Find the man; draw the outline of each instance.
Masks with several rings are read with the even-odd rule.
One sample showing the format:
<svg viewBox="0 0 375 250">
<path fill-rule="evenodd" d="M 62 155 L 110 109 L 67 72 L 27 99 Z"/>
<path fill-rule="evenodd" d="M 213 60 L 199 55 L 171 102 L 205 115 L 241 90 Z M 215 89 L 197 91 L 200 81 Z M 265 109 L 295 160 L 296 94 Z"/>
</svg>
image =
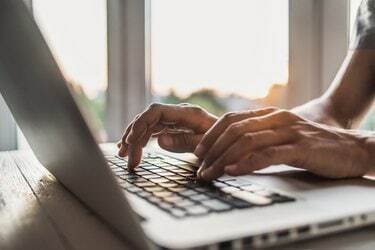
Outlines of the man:
<svg viewBox="0 0 375 250">
<path fill-rule="evenodd" d="M 197 176 L 208 181 L 219 177 L 225 173 L 233 176 L 242 175 L 276 164 L 286 164 L 307 170 L 318 175 L 330 178 L 343 178 L 363 176 L 375 167 L 375 133 L 350 129 L 355 127 L 372 104 L 375 92 L 375 12 L 375 0 L 362 1 L 357 17 L 354 38 L 346 57 L 329 90 L 322 97 L 291 110 L 282 110 L 274 108 L 266 108 L 258 110 L 233 112 L 218 118 L 199 107 L 187 104 L 175 105 L 152 104 L 147 110 L 137 116 L 127 128 L 119 145 L 119 156 L 129 156 L 129 168 L 134 169 L 140 162 L 142 150 L 151 136 L 157 137 L 159 145 L 164 149 L 176 152 L 192 152 L 201 160 Z"/>
</svg>

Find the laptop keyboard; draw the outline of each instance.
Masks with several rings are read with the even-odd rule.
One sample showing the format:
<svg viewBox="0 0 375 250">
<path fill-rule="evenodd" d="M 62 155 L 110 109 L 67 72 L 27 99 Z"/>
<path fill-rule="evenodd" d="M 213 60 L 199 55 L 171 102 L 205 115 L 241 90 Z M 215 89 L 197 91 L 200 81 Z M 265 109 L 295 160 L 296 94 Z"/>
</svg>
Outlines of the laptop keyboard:
<svg viewBox="0 0 375 250">
<path fill-rule="evenodd" d="M 146 154 L 143 158 L 139 166 L 132 172 L 127 171 L 127 159 L 116 156 L 105 156 L 120 185 L 125 191 L 136 195 L 141 198 L 146 200 L 164 211 L 177 218 L 182 218 L 190 216 L 200 216 L 215 212 L 217 213 L 229 211 L 235 209 L 244 209 L 271 205 L 277 203 L 293 202 L 296 199 L 267 189 L 257 184 L 241 179 L 237 179 L 230 177 L 222 177 L 210 183 L 203 183 L 196 180 L 196 168 L 190 163 L 161 154 Z"/>
</svg>

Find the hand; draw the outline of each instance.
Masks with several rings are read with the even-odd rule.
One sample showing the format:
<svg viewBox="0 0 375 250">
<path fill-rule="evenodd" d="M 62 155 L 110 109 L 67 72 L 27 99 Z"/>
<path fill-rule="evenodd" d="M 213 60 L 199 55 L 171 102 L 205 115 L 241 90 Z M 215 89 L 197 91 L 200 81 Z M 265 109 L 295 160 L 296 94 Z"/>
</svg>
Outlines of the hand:
<svg viewBox="0 0 375 250">
<path fill-rule="evenodd" d="M 215 123 L 205 135 L 194 152 L 202 161 L 198 174 L 201 179 L 210 180 L 220 177 L 224 173 L 234 176 L 248 174 L 271 165 L 285 164 L 305 169 L 320 176 L 332 178 L 356 177 L 364 175 L 368 170 L 368 163 L 370 156 L 365 147 L 365 138 L 353 131 L 341 129 L 315 123 L 311 121 L 304 119 L 289 111 L 271 108 L 254 111 L 226 114 Z"/>
<path fill-rule="evenodd" d="M 155 104 L 150 105 L 144 112 L 136 116 L 133 122 L 126 129 L 121 141 L 118 143 L 119 151 L 119 156 L 124 157 L 128 155 L 128 169 L 133 170 L 139 163 L 142 156 L 142 149 L 147 143 L 151 136 L 157 137 L 159 145 L 164 149 L 175 152 L 193 152 L 196 146 L 202 138 L 204 133 L 216 122 L 217 118 L 201 108 L 200 107 L 187 104 L 174 105 L 160 104 Z"/>
</svg>

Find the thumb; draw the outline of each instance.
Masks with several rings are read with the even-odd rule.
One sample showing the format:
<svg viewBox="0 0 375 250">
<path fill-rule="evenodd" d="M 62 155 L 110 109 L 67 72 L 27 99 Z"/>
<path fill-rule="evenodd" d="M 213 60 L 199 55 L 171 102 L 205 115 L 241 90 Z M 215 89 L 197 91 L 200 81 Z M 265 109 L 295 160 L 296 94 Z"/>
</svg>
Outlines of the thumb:
<svg viewBox="0 0 375 250">
<path fill-rule="evenodd" d="M 166 150 L 173 152 L 180 153 L 189 152 L 193 152 L 198 144 L 201 140 L 204 134 L 179 133 L 175 134 L 171 133 L 165 133 L 167 134 L 162 134 L 158 136 L 158 143 L 160 147 Z"/>
</svg>

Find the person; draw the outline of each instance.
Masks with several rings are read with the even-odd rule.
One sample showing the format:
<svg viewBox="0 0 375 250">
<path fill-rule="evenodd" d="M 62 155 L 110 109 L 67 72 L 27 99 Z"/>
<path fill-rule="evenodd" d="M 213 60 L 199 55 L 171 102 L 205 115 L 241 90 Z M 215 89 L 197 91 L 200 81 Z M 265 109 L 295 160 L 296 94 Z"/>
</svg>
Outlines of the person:
<svg viewBox="0 0 375 250">
<path fill-rule="evenodd" d="M 142 154 L 142 149 L 151 137 L 156 137 L 160 146 L 164 149 L 175 152 L 192 152 L 198 157 L 200 162 L 197 176 L 203 180 L 210 181 L 224 174 L 235 176 L 248 174 L 275 164 L 285 164 L 307 170 L 315 174 L 329 178 L 340 178 L 359 177 L 369 173 L 375 166 L 375 136 L 374 132 L 354 130 L 370 107 L 375 94 L 375 0 L 366 0 L 361 3 L 356 20 L 354 36 L 345 59 L 331 86 L 325 94 L 310 102 L 290 110 L 279 109 L 275 107 L 226 113 L 221 117 L 216 117 L 198 106 L 187 104 L 174 105 L 160 104 L 152 104 L 142 113 L 136 116 L 127 128 L 121 140 L 118 144 L 120 157 L 128 156 L 128 167 L 132 170 L 139 164 Z"/>
</svg>

